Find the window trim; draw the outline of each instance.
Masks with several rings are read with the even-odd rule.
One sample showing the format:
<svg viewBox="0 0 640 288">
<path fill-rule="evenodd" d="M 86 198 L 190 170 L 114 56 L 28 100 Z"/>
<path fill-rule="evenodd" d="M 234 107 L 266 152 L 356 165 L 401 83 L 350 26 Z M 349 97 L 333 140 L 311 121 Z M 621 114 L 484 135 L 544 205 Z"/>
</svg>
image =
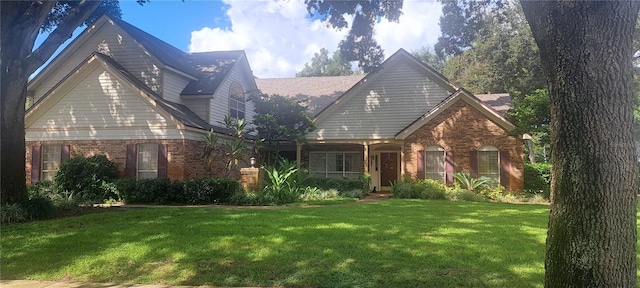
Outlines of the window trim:
<svg viewBox="0 0 640 288">
<path fill-rule="evenodd" d="M 352 162 L 354 162 L 353 159 L 358 159 L 363 157 L 361 152 L 357 151 L 309 151 L 309 175 L 320 175 L 324 174 L 324 178 L 335 178 L 328 175 L 337 175 L 339 171 L 330 171 L 326 168 L 329 166 L 328 157 L 329 154 L 337 156 L 342 155 L 342 165 L 335 164 L 336 168 L 340 166 L 342 167 L 341 176 L 342 178 L 346 178 L 353 179 L 352 177 L 348 177 L 354 175 L 358 176 L 363 175 L 362 168 L 363 163 L 364 159 L 360 162 L 360 167 L 354 166 L 353 163 L 350 164 L 351 167 L 356 169 L 358 171 L 345 171 L 345 167 L 350 166 L 345 162 L 347 158 L 346 155 L 352 155 Z M 324 154 L 324 158 L 325 162 L 323 171 L 311 171 L 311 154 Z"/>
<path fill-rule="evenodd" d="M 434 145 L 433 146 L 429 146 L 423 151 L 424 155 L 424 179 L 432 179 L 437 181 L 441 181 L 446 184 L 447 170 L 447 151 L 443 147 Z M 428 166 L 429 161 L 428 152 L 440 152 L 437 154 L 441 154 L 442 158 L 442 162 L 440 166 L 443 171 L 438 171 L 434 172 L 428 170 L 429 164 Z M 438 179 L 430 177 L 429 178 L 429 174 L 435 175 L 436 173 L 439 175 Z"/>
<path fill-rule="evenodd" d="M 478 177 L 486 176 L 495 180 L 500 184 L 501 178 L 501 171 L 500 152 L 498 148 L 494 146 L 488 145 L 484 145 L 478 149 L 477 154 L 477 171 Z M 482 173 L 481 167 L 483 164 L 482 162 L 484 157 L 481 157 L 481 154 L 486 153 L 490 153 L 488 152 L 495 153 L 496 157 L 496 160 L 494 164 L 497 169 L 495 173 Z M 489 167 L 489 163 L 487 163 L 487 167 Z"/>
<path fill-rule="evenodd" d="M 238 82 L 234 82 L 230 85 L 228 97 L 229 99 L 228 104 L 229 112 L 229 116 L 234 119 L 245 119 L 246 115 L 246 99 L 244 95 L 244 89 L 242 85 Z M 242 109 L 239 108 L 242 106 Z"/>
<path fill-rule="evenodd" d="M 160 146 L 156 143 L 137 143 L 136 146 L 136 169 L 135 171 L 136 179 L 140 180 L 141 179 L 152 179 L 159 178 L 159 166 L 158 155 L 160 152 Z M 144 147 L 142 146 L 154 147 L 155 151 L 155 155 L 149 155 L 150 159 L 155 159 L 155 169 L 151 169 L 141 170 L 140 167 L 140 155 L 141 151 L 144 152 L 144 150 L 139 148 Z M 140 178 L 140 172 L 145 173 L 155 173 L 155 177 L 145 178 Z"/>
<path fill-rule="evenodd" d="M 42 144 L 40 154 L 40 176 L 39 180 L 42 181 L 47 180 L 52 181 L 56 174 L 59 169 L 60 165 L 62 162 L 62 158 L 63 150 L 61 145 L 57 144 Z M 45 162 L 54 162 L 57 160 L 57 164 L 54 169 L 46 169 Z M 46 153 L 47 148 L 57 148 L 56 154 L 52 153 Z M 45 155 L 54 155 L 56 159 L 50 159 L 47 161 Z M 44 176 L 47 174 L 52 174 L 51 179 L 48 179 Z"/>
</svg>

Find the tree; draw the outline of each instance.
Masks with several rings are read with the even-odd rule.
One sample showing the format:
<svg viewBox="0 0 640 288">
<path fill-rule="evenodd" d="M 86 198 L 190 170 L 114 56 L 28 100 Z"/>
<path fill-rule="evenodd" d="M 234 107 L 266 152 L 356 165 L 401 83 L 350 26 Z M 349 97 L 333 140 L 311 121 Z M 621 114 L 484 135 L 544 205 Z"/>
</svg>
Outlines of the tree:
<svg viewBox="0 0 640 288">
<path fill-rule="evenodd" d="M 308 114 L 306 108 L 299 102 L 290 98 L 278 95 L 269 95 L 261 93 L 258 96 L 251 99 L 255 104 L 255 108 L 256 116 L 254 117 L 253 124 L 258 133 L 258 138 L 262 139 L 267 147 L 274 148 L 279 153 L 279 144 L 282 142 L 304 142 L 306 133 L 314 130 L 315 126 L 312 119 Z"/>
<path fill-rule="evenodd" d="M 549 143 L 549 136 L 551 120 L 550 109 L 550 101 L 549 94 L 547 89 L 540 89 L 520 99 L 514 98 L 514 108 L 507 111 L 506 115 L 512 122 L 517 123 L 517 127 L 509 133 L 515 136 L 527 133 L 534 137 L 526 142 L 530 163 L 536 163 L 536 156 L 535 149 L 533 145 L 534 141 L 542 147 L 542 157 L 546 163 L 546 147 Z"/>
<path fill-rule="evenodd" d="M 636 201 L 635 150 L 633 130 L 634 85 L 632 76 L 633 34 L 640 6 L 638 1 L 608 1 L 598 2 L 560 1 L 538 2 L 521 1 L 523 9 L 539 49 L 546 78 L 549 84 L 552 122 L 551 128 L 552 198 L 547 242 L 545 287 L 635 287 L 637 279 L 636 262 Z"/>
<path fill-rule="evenodd" d="M 557 1 L 521 1 L 523 10 L 540 53 L 542 69 L 548 83 L 551 112 L 551 130 L 552 194 L 547 241 L 545 287 L 636 287 L 636 188 L 633 128 L 633 110 L 635 99 L 632 75 L 632 39 L 640 5 L 638 1 Z M 489 0 L 477 3 L 488 3 L 470 8 L 476 1 L 458 0 L 445 3 L 444 14 L 465 15 L 472 17 L 482 17 L 481 9 L 499 8 L 503 1 Z M 465 26 L 463 21 L 462 26 L 449 31 L 452 39 L 472 39 L 459 42 L 451 41 L 452 47 L 463 47 L 458 50 L 448 48 L 459 55 L 474 38 L 467 33 L 475 31 L 473 25 Z M 332 1 L 325 1 L 325 11 L 330 10 Z M 361 52 L 371 51 L 363 48 Z"/>
<path fill-rule="evenodd" d="M 115 17 L 119 17 L 121 13 L 117 1 L 113 0 L 104 1 L 0 1 L 0 78 L 2 82 L 0 89 L 0 130 L 2 137 L 0 144 L 0 203 L 13 203 L 27 199 L 25 179 L 25 154 L 24 117 L 28 77 L 47 61 L 53 54 L 59 46 L 72 36 L 72 32 L 80 25 L 93 23 L 101 14 L 107 13 Z M 49 35 L 41 45 L 34 50 L 35 39 L 40 31 L 51 31 Z M 137 0 L 141 4 L 146 0 Z"/>
<path fill-rule="evenodd" d="M 446 57 L 440 56 L 433 52 L 431 48 L 427 47 L 423 47 L 419 49 L 411 52 L 412 54 L 430 67 L 439 72 L 440 72 L 446 62 Z"/>
<path fill-rule="evenodd" d="M 217 162 L 216 160 L 220 153 L 224 153 L 225 171 L 225 177 L 229 177 L 234 168 L 238 165 L 240 161 L 245 162 L 250 151 L 247 142 L 246 134 L 251 132 L 251 129 L 247 129 L 247 122 L 243 119 L 236 119 L 229 116 L 225 115 L 223 123 L 228 133 L 222 140 L 213 129 L 210 129 L 204 138 L 205 142 L 204 152 L 202 157 L 207 159 L 209 166 Z"/>
<path fill-rule="evenodd" d="M 354 74 L 354 70 L 351 70 L 351 65 L 341 56 L 339 51 L 334 52 L 331 58 L 328 57 L 328 50 L 322 47 L 319 53 L 315 53 L 313 58 L 311 59 L 311 63 L 306 63 L 304 67 L 300 72 L 296 73 L 296 77 L 309 77 L 332 76 L 341 76 Z"/>
<path fill-rule="evenodd" d="M 337 29 L 347 28 L 349 25 L 345 15 L 354 15 L 348 35 L 339 43 L 340 53 L 348 62 L 357 61 L 360 68 L 366 73 L 375 72 L 384 59 L 384 54 L 382 49 L 373 36 L 374 25 L 383 18 L 389 21 L 397 22 L 402 12 L 401 12 L 403 1 L 379 0 L 344 0 L 336 1 L 314 0 L 306 0 L 308 14 L 312 17 L 320 16 L 330 26 Z"/>
</svg>

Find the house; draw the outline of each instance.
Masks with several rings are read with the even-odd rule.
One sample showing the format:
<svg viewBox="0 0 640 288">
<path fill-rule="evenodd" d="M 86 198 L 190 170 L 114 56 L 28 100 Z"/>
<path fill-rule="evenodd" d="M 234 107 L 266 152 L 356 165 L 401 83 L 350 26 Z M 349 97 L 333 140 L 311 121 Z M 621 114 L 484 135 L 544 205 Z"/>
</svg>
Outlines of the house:
<svg viewBox="0 0 640 288">
<path fill-rule="evenodd" d="M 211 128 L 223 137 L 226 131 L 221 123 L 226 115 L 238 119 L 242 118 L 251 121 L 253 117 L 253 104 L 246 97 L 258 90 L 244 51 L 186 53 L 123 21 L 103 16 L 83 32 L 41 71 L 28 85 L 28 96 L 33 104 L 25 114 L 25 127 L 27 184 L 52 179 L 61 162 L 73 155 L 103 153 L 120 167 L 120 175 L 140 178 L 162 178 L 181 179 L 223 175 L 223 165 L 212 167 L 202 158 L 204 147 L 204 136 Z"/>
<path fill-rule="evenodd" d="M 524 165 L 522 140 L 508 134 L 515 126 L 505 118 L 504 114 L 511 106 L 508 94 L 474 95 L 453 83 L 401 48 L 383 63 L 379 72 L 365 76 L 329 77 L 282 79 L 256 79 L 257 87 L 265 94 L 277 94 L 298 99 L 308 98 L 317 128 L 306 136 L 307 143 L 297 143 L 296 151 L 299 164 L 309 169 L 310 174 L 322 177 L 339 177 L 356 178 L 364 173 L 371 174 L 372 186 L 379 190 L 389 189 L 391 184 L 406 175 L 415 179 L 430 178 L 453 184 L 455 172 L 467 172 L 475 176 L 487 176 L 499 181 L 507 190 L 519 191 L 523 190 L 523 175 Z"/>
<path fill-rule="evenodd" d="M 223 165 L 210 166 L 202 156 L 205 145 L 204 136 L 211 128 L 223 138 L 228 131 L 221 124 L 225 116 L 253 121 L 254 105 L 247 97 L 258 91 L 309 100 L 306 104 L 316 123 L 317 129 L 307 134 L 305 142 L 291 146 L 292 155 L 315 176 L 357 178 L 366 173 L 372 176 L 372 188 L 385 189 L 406 175 L 416 179 L 431 178 L 452 184 L 454 172 L 468 172 L 476 176 L 490 176 L 510 190 L 520 191 L 523 187 L 523 145 L 520 139 L 509 134 L 514 127 L 503 115 L 511 107 L 508 94 L 474 95 L 453 83 L 404 50 L 399 50 L 383 63 L 379 72 L 363 76 L 267 79 L 255 79 L 244 51 L 186 53 L 123 21 L 103 16 L 80 35 L 28 83 L 28 96 L 34 104 L 26 111 L 25 126 L 27 183 L 51 179 L 61 163 L 73 155 L 104 154 L 119 166 L 121 175 L 130 177 L 184 179 L 223 175 Z"/>
</svg>

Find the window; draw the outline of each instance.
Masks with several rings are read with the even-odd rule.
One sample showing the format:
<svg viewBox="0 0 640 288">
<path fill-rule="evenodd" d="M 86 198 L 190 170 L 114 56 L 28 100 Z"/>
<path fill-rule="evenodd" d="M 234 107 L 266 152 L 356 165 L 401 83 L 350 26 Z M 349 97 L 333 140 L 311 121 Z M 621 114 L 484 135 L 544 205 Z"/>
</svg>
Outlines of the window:
<svg viewBox="0 0 640 288">
<path fill-rule="evenodd" d="M 309 156 L 309 171 L 311 175 L 328 178 L 342 178 L 357 179 L 362 173 L 362 154 L 357 152 L 311 152 Z"/>
<path fill-rule="evenodd" d="M 240 119 L 244 119 L 245 115 L 245 104 L 244 91 L 241 85 L 237 82 L 232 82 L 229 92 L 229 114 L 231 118 Z"/>
<path fill-rule="evenodd" d="M 60 165 L 62 156 L 61 145 L 43 145 L 42 148 L 42 165 L 41 163 L 42 170 L 41 180 L 45 180 L 52 181 Z"/>
<path fill-rule="evenodd" d="M 479 149 L 478 154 L 478 176 L 486 176 L 496 180 L 496 181 L 500 181 L 500 171 L 499 152 L 497 148 L 492 146 L 484 146 Z"/>
<path fill-rule="evenodd" d="M 158 178 L 158 144 L 137 144 L 137 179 L 143 179 Z"/>
<path fill-rule="evenodd" d="M 446 169 L 445 162 L 446 158 L 445 151 L 442 147 L 436 146 L 429 146 L 425 151 L 425 179 L 432 179 L 445 182 Z"/>
</svg>

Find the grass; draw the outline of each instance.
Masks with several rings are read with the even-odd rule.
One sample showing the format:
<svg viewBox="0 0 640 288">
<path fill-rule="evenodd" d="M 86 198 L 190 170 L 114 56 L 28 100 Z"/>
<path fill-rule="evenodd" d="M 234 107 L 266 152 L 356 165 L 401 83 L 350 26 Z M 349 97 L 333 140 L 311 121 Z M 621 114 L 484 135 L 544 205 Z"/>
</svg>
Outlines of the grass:
<svg viewBox="0 0 640 288">
<path fill-rule="evenodd" d="M 544 274 L 544 255 L 548 207 L 541 205 L 528 205 L 391 199 L 387 201 L 369 204 L 269 209 L 244 208 L 232 209 L 204 208 L 153 208 L 96 214 L 1 227 L 1 279 L 75 280 L 101 282 L 233 286 L 343 287 L 542 287 Z"/>
</svg>

